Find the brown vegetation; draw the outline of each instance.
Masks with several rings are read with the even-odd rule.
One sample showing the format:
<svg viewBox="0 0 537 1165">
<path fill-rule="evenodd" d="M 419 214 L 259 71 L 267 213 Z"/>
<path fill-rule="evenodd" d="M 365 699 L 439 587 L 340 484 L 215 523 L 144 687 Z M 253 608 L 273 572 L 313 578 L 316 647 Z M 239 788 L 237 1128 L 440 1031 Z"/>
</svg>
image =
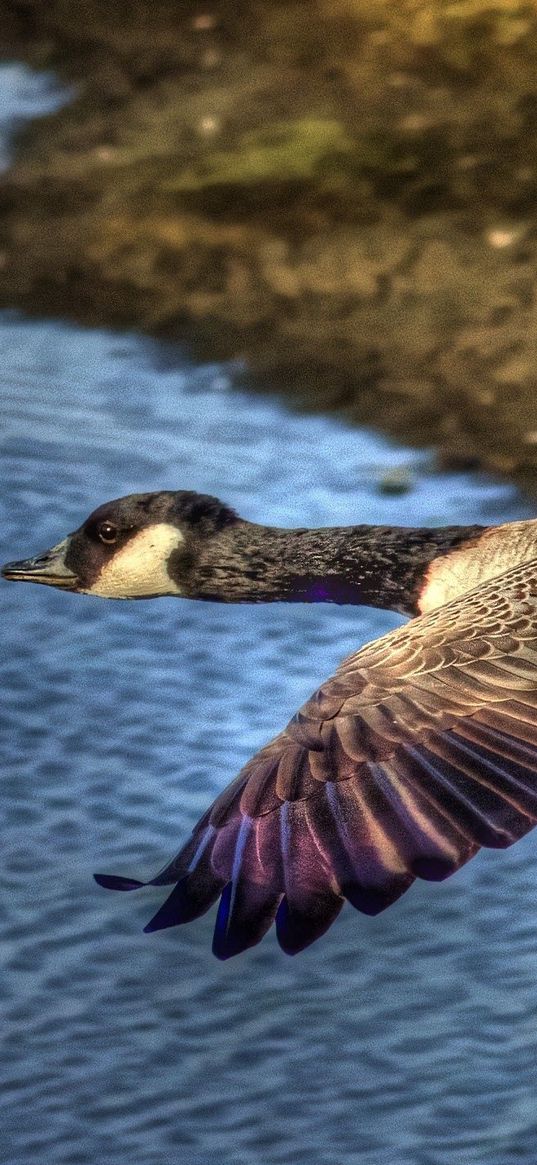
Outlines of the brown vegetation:
<svg viewBox="0 0 537 1165">
<path fill-rule="evenodd" d="M 71 312 L 86 320 L 141 326 L 209 345 L 212 353 L 247 355 L 252 369 L 307 408 L 336 410 L 418 442 L 436 442 L 446 454 L 508 472 L 537 491 L 537 305 L 534 292 L 537 269 L 537 5 L 514 0 L 297 0 L 293 3 L 130 3 L 0 0 L 4 37 L 11 55 L 54 69 L 76 86 L 75 98 L 63 111 L 34 124 L 19 143 L 16 163 L 0 190 L 2 208 L 0 300 L 36 311 Z"/>
</svg>

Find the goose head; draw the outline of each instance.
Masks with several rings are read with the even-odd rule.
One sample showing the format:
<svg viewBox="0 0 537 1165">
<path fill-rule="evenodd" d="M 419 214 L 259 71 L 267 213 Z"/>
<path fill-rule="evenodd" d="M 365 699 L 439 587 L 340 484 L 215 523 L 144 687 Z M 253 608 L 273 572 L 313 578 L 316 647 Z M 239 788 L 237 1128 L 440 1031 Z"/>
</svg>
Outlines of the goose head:
<svg viewBox="0 0 537 1165">
<path fill-rule="evenodd" d="M 32 582 L 110 599 L 128 599 L 188 595 L 192 591 L 191 575 L 193 566 L 200 556 L 200 546 L 240 520 L 229 507 L 215 498 L 188 491 L 161 491 L 156 493 L 134 494 L 105 503 L 93 511 L 80 527 L 52 548 L 36 556 L 6 564 L 1 571 L 7 580 Z"/>
</svg>

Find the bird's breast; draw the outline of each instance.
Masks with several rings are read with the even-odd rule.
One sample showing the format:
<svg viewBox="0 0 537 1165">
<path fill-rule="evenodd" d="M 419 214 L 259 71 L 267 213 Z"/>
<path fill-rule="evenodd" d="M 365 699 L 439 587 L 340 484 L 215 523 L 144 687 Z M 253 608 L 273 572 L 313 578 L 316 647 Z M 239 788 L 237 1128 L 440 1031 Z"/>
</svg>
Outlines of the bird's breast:
<svg viewBox="0 0 537 1165">
<path fill-rule="evenodd" d="M 424 614 L 474 589 L 483 583 L 525 562 L 537 559 L 537 520 L 510 523 L 487 529 L 482 534 L 432 561 L 427 569 L 418 601 L 419 613 Z"/>
</svg>

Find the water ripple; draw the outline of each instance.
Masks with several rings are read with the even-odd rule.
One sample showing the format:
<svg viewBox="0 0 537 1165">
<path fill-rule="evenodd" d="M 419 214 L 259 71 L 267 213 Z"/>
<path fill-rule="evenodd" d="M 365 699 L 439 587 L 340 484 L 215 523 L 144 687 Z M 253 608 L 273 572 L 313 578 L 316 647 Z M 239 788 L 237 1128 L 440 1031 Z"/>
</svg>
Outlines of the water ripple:
<svg viewBox="0 0 537 1165">
<path fill-rule="evenodd" d="M 166 600 L 145 604 L 113 604 L 36 588 L 2 588 L 4 652 L 1 739 L 4 758 L 0 920 L 4 1005 L 1 1116 L 7 1157 L 19 1165 L 157 1165 L 178 1160 L 205 1165 L 213 1154 L 225 1165 L 303 1163 L 322 1165 L 505 1165 L 510 1161 L 534 1163 L 537 950 L 535 942 L 535 843 L 531 836 L 507 854 L 484 854 L 444 885 L 417 884 L 385 917 L 365 919 L 348 908 L 324 940 L 292 962 L 281 954 L 272 935 L 240 960 L 221 965 L 210 956 L 211 919 L 148 938 L 140 930 L 163 896 L 150 888 L 140 896 L 103 895 L 90 876 L 98 868 L 153 873 L 185 836 L 209 800 L 349 650 L 398 621 L 380 612 L 291 606 L 223 607 Z M 430 476 L 425 457 L 324 418 L 297 418 L 273 402 L 232 391 L 229 368 L 193 368 L 175 351 L 128 337 L 6 317 L 0 320 L 4 478 L 0 552 L 4 560 L 45 548 L 76 526 L 96 503 L 133 490 L 191 488 L 218 494 L 251 519 L 284 524 L 495 521 L 524 514 L 523 506 L 510 488 L 460 474 Z M 409 498 L 380 497 L 376 480 L 388 467 L 410 465 L 416 484 Z"/>
</svg>

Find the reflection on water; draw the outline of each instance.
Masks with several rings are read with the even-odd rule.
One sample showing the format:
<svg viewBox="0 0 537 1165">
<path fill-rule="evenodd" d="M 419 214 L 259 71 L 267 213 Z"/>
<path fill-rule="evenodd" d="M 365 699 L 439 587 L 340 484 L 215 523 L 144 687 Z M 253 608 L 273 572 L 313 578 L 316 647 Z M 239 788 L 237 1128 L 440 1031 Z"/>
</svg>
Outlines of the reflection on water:
<svg viewBox="0 0 537 1165">
<path fill-rule="evenodd" d="M 37 75 L 26 66 L 18 62 L 0 63 L 0 173 L 8 168 L 10 157 L 9 147 L 13 136 L 25 121 L 54 112 L 69 99 L 69 90 L 60 86 L 51 74 Z"/>
<path fill-rule="evenodd" d="M 130 897 L 104 893 L 91 881 L 93 869 L 151 873 L 178 846 L 201 811 L 252 751 L 270 736 L 347 651 L 396 623 L 396 617 L 374 611 L 300 606 L 229 607 L 167 599 L 125 605 L 8 583 L 2 587 L 4 764 L 0 862 L 3 983 L 2 1134 L 7 1159 L 20 1165 L 166 1165 L 169 1161 L 203 1165 L 212 1157 L 225 1165 L 383 1165 L 534 1164 L 537 1029 L 536 860 L 533 836 L 505 854 L 483 854 L 444 885 L 419 883 L 387 913 L 370 920 L 348 908 L 324 939 L 293 961 L 282 954 L 271 935 L 238 961 L 220 964 L 210 954 L 212 919 L 148 937 L 140 930 L 163 896 L 152 889 Z M 130 337 L 0 318 L 0 363 L 4 469 L 1 560 L 44 549 L 75 527 L 98 502 L 136 489 L 191 488 L 218 494 L 251 520 L 290 524 L 494 522 L 528 513 L 510 488 L 462 475 L 427 476 L 423 455 L 393 448 L 379 438 L 321 418 L 296 418 L 275 403 L 231 391 L 226 368 L 190 368 L 175 351 Z M 375 484 L 386 468 L 413 465 L 416 489 L 404 498 L 379 496 Z"/>
</svg>

